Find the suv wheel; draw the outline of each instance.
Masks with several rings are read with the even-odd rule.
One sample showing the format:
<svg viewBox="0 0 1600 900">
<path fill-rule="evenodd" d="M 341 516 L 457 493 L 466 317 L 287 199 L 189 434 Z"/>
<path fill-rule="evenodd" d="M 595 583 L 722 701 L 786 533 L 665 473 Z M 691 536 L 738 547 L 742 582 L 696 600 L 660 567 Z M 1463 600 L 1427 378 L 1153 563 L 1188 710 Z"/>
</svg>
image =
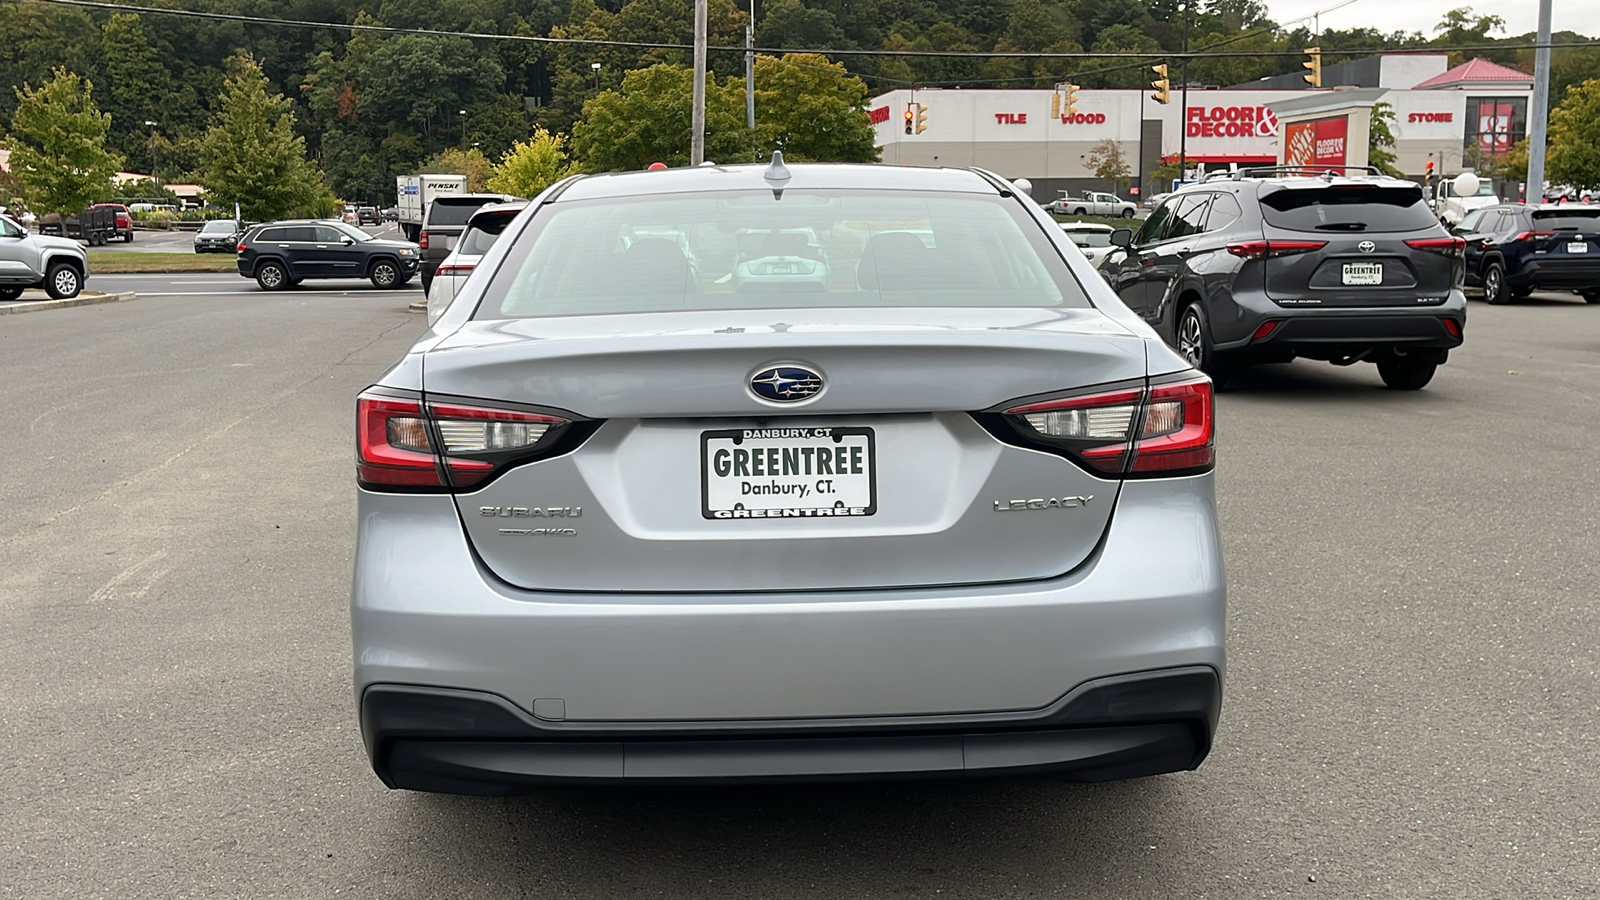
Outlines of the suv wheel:
<svg viewBox="0 0 1600 900">
<path fill-rule="evenodd" d="M 1582 296 L 1585 301 L 1590 304 L 1600 304 L 1600 290 L 1590 290 L 1582 293 Z"/>
<path fill-rule="evenodd" d="M 369 277 L 374 287 L 380 289 L 388 289 L 397 286 L 400 280 L 399 271 L 395 264 L 387 260 L 380 260 L 372 266 Z"/>
<path fill-rule="evenodd" d="M 257 268 L 256 277 L 258 284 L 263 290 L 272 291 L 284 288 L 289 282 L 288 276 L 282 264 L 274 261 L 269 261 L 262 264 Z"/>
<path fill-rule="evenodd" d="M 6 287 L 0 289 L 0 302 L 10 302 L 19 299 L 24 289 L 19 287 Z"/>
<path fill-rule="evenodd" d="M 1505 282 L 1503 266 L 1497 261 L 1491 261 L 1486 267 L 1482 277 L 1482 281 L 1485 300 L 1490 304 L 1497 305 L 1509 303 L 1512 297 Z"/>
<path fill-rule="evenodd" d="M 66 263 L 56 263 L 50 267 L 46 274 L 45 283 L 46 292 L 53 299 L 69 299 L 77 296 L 81 290 L 82 281 L 77 269 Z"/>
<path fill-rule="evenodd" d="M 1391 353 L 1377 360 L 1377 366 L 1380 376 L 1388 388 L 1396 390 L 1418 390 L 1430 382 L 1436 371 L 1438 363 L 1415 356 L 1404 356 Z"/>
<path fill-rule="evenodd" d="M 1178 352 L 1193 366 L 1211 377 L 1216 388 L 1220 389 L 1227 381 L 1227 374 L 1217 361 L 1209 334 L 1209 325 L 1200 304 L 1196 302 L 1185 307 L 1179 318 L 1176 332 Z"/>
</svg>

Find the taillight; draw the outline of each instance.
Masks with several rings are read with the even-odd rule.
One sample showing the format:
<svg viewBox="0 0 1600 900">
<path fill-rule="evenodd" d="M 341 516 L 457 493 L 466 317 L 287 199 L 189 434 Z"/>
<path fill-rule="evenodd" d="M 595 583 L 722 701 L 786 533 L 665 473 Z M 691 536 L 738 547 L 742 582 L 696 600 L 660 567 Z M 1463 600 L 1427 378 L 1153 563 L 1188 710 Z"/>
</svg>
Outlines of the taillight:
<svg viewBox="0 0 1600 900">
<path fill-rule="evenodd" d="M 1252 341 L 1260 340 L 1264 339 L 1272 334 L 1281 323 L 1276 320 L 1270 320 L 1261 324 L 1253 333 L 1251 337 Z"/>
<path fill-rule="evenodd" d="M 357 397 L 358 481 L 365 488 L 381 490 L 469 487 L 480 484 L 511 463 L 526 461 L 552 448 L 571 423 L 570 419 L 546 414 L 442 402 L 425 404 L 368 390 Z"/>
<path fill-rule="evenodd" d="M 1442 317 L 1443 326 L 1447 332 L 1452 337 L 1459 338 L 1463 335 L 1460 323 L 1455 319 L 1448 317 Z"/>
<path fill-rule="evenodd" d="M 1525 231 L 1518 234 L 1510 240 L 1515 241 L 1521 241 L 1530 239 L 1554 237 L 1555 232 L 1537 231 Z"/>
<path fill-rule="evenodd" d="M 247 247 L 246 243 L 241 241 L 236 248 L 236 252 L 241 253 L 245 251 Z"/>
<path fill-rule="evenodd" d="M 436 271 L 436 276 L 464 276 L 470 274 L 475 267 L 473 264 L 453 264 L 449 265 L 441 265 Z"/>
<path fill-rule="evenodd" d="M 1410 239 L 1405 241 L 1406 245 L 1415 249 L 1439 253 L 1449 256 L 1464 256 L 1466 241 L 1460 237 L 1444 237 L 1442 238 Z"/>
<path fill-rule="evenodd" d="M 429 236 L 427 231 L 421 231 L 418 238 L 418 242 L 419 248 L 425 250 L 429 248 Z"/>
<path fill-rule="evenodd" d="M 1214 464 L 1214 435 L 1211 380 L 1202 376 L 1174 383 L 1038 402 L 1007 409 L 1002 412 L 1016 433 L 1053 448 L 1101 473 L 1148 477 L 1194 474 L 1210 470 Z"/>
<path fill-rule="evenodd" d="M 1304 253 L 1321 249 L 1326 246 L 1327 241 L 1291 240 L 1253 240 L 1227 244 L 1227 251 L 1232 254 L 1246 259 L 1272 258 Z"/>
</svg>

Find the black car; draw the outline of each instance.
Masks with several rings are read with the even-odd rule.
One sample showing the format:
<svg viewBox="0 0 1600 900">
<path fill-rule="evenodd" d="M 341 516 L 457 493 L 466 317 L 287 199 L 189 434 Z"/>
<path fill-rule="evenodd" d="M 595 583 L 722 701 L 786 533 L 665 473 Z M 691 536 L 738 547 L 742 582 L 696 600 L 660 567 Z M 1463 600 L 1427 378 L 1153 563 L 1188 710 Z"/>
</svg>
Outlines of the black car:
<svg viewBox="0 0 1600 900">
<path fill-rule="evenodd" d="M 329 278 L 368 278 L 377 289 L 399 288 L 416 276 L 420 249 L 409 242 L 376 239 L 357 228 L 338 221 L 303 220 L 268 223 L 253 227 L 239 243 L 238 270 L 241 276 L 255 279 L 264 290 L 276 290 L 294 286 L 306 279 Z"/>
<path fill-rule="evenodd" d="M 436 197 L 426 210 L 418 239 L 422 254 L 422 288 L 428 290 L 435 273 L 441 262 L 450 254 L 472 214 L 484 205 L 519 199 L 505 194 L 453 194 Z"/>
<path fill-rule="evenodd" d="M 360 207 L 357 212 L 358 225 L 378 225 L 383 222 L 376 208 L 370 207 Z"/>
<path fill-rule="evenodd" d="M 1113 235 L 1120 248 L 1107 255 L 1098 268 L 1128 306 L 1148 321 L 1171 345 L 1220 384 L 1235 366 L 1307 358 L 1347 365 L 1362 361 L 1375 363 L 1385 384 L 1396 389 L 1421 389 L 1464 337 L 1465 298 L 1462 292 L 1463 239 L 1449 235 L 1432 214 L 1418 184 L 1370 173 L 1308 175 L 1303 170 L 1261 169 L 1221 175 L 1182 188 L 1162 203 L 1135 234 L 1121 229 Z"/>
<path fill-rule="evenodd" d="M 1507 204 L 1479 209 L 1466 216 L 1454 231 L 1466 241 L 1466 284 L 1482 285 L 1485 301 L 1501 305 L 1540 289 L 1572 290 L 1582 295 L 1589 304 L 1600 304 L 1600 206 Z"/>
<path fill-rule="evenodd" d="M 238 223 L 232 220 L 213 220 L 205 223 L 195 236 L 193 244 L 194 253 L 216 252 L 236 253 L 241 233 L 241 229 Z"/>
</svg>

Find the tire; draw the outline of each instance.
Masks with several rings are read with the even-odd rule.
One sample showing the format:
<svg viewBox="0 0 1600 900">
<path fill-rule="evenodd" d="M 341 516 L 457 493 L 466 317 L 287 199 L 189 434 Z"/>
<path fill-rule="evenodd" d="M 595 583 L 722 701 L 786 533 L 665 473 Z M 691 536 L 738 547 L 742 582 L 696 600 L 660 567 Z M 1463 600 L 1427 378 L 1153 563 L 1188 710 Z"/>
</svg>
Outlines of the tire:
<svg viewBox="0 0 1600 900">
<path fill-rule="evenodd" d="M 1130 219 L 1134 217 L 1135 213 L 1134 209 L 1124 209 L 1121 214 L 1121 218 Z"/>
<path fill-rule="evenodd" d="M 1491 261 L 1486 265 L 1482 277 L 1484 296 L 1486 302 L 1492 305 L 1502 305 L 1511 302 L 1511 294 L 1505 282 L 1504 270 L 1502 264 L 1497 261 Z"/>
<path fill-rule="evenodd" d="M 1600 290 L 1592 290 L 1581 293 L 1586 303 L 1600 305 Z"/>
<path fill-rule="evenodd" d="M 45 290 L 52 299 L 69 299 L 77 296 L 82 288 L 82 277 L 78 270 L 68 263 L 60 262 L 50 265 L 45 277 Z"/>
<path fill-rule="evenodd" d="M 123 238 L 124 243 L 129 243 L 131 244 L 134 240 L 134 233 L 130 230 Z"/>
<path fill-rule="evenodd" d="M 0 302 L 10 302 L 18 300 L 22 294 L 24 289 L 19 287 L 6 287 L 0 289 Z"/>
<path fill-rule="evenodd" d="M 1531 287 L 1512 287 L 1511 292 L 1513 297 L 1518 300 L 1524 299 L 1530 296 L 1534 289 Z"/>
<path fill-rule="evenodd" d="M 1073 211 L 1072 215 L 1077 215 L 1079 216 L 1086 215 L 1086 209 L 1080 208 Z"/>
<path fill-rule="evenodd" d="M 393 262 L 386 259 L 380 259 L 371 266 L 369 277 L 374 288 L 382 290 L 395 288 L 399 283 L 400 279 L 399 267 Z"/>
<path fill-rule="evenodd" d="M 1201 305 L 1196 302 L 1186 306 L 1180 314 L 1175 332 L 1177 339 L 1177 351 L 1193 366 L 1211 377 L 1216 388 L 1223 388 L 1228 378 L 1228 371 L 1218 362 L 1209 333 L 1209 324 Z"/>
<path fill-rule="evenodd" d="M 290 284 L 290 280 L 282 263 L 269 260 L 258 265 L 255 277 L 261 289 L 269 291 L 282 290 Z"/>
<path fill-rule="evenodd" d="M 1400 356 L 1391 354 L 1379 359 L 1377 365 L 1380 376 L 1388 388 L 1395 390 L 1418 390 L 1429 383 L 1437 370 L 1438 363 L 1411 356 Z"/>
</svg>

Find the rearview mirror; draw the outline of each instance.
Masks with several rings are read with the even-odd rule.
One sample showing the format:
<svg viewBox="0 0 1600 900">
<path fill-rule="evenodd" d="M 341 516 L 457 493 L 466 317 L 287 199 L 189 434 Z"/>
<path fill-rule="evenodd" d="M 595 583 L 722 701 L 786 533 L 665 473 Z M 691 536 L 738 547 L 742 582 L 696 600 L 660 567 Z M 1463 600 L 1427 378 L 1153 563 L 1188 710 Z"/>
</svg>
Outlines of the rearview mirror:
<svg viewBox="0 0 1600 900">
<path fill-rule="evenodd" d="M 1131 241 L 1133 233 L 1131 229 L 1124 228 L 1114 229 L 1110 237 L 1110 241 L 1113 246 L 1125 248 L 1131 245 Z"/>
<path fill-rule="evenodd" d="M 341 244 L 346 246 L 350 246 L 354 244 L 354 239 L 348 236 L 341 237 Z"/>
</svg>

